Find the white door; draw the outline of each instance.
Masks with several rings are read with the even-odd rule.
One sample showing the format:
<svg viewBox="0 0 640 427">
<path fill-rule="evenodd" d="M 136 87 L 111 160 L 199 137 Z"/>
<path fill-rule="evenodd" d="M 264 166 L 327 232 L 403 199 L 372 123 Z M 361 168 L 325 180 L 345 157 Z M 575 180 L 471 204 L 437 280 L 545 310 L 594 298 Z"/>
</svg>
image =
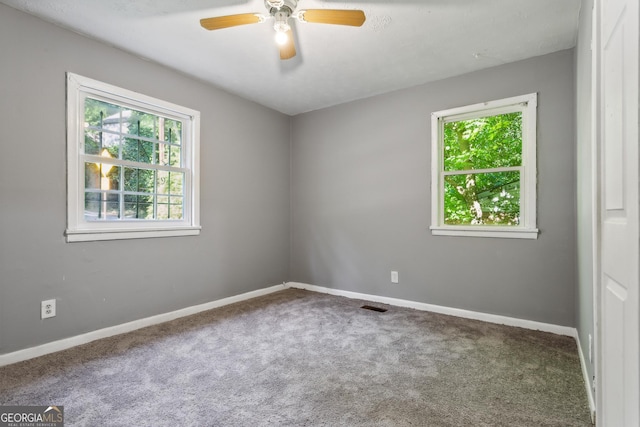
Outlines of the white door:
<svg viewBox="0 0 640 427">
<path fill-rule="evenodd" d="M 639 187 L 638 122 L 639 76 L 638 72 L 639 50 L 638 38 L 640 18 L 638 0 L 596 0 L 596 10 L 599 33 L 595 34 L 597 62 L 596 76 L 599 93 L 597 99 L 596 122 L 600 156 L 600 238 L 599 318 L 599 364 L 597 425 L 607 427 L 640 427 L 640 361 L 639 352 L 640 330 L 638 310 L 639 304 Z"/>
</svg>

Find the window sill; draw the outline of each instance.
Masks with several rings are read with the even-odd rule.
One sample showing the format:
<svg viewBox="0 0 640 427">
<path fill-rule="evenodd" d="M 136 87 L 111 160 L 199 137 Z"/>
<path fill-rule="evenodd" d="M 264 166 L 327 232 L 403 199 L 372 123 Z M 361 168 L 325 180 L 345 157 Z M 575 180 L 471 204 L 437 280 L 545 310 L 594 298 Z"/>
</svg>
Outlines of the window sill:
<svg viewBox="0 0 640 427">
<path fill-rule="evenodd" d="M 167 237 L 192 236 L 199 235 L 202 227 L 189 227 L 158 229 L 150 229 L 146 230 L 142 229 L 130 230 L 66 230 L 65 234 L 67 242 L 84 242 L 93 241 L 118 240 L 152 238 Z"/>
<path fill-rule="evenodd" d="M 525 229 L 521 228 L 515 229 L 511 229 L 487 227 L 480 228 L 474 227 L 451 227 L 431 226 L 432 235 L 445 236 L 479 237 L 492 238 L 526 239 L 537 239 L 539 231 L 538 229 Z"/>
</svg>

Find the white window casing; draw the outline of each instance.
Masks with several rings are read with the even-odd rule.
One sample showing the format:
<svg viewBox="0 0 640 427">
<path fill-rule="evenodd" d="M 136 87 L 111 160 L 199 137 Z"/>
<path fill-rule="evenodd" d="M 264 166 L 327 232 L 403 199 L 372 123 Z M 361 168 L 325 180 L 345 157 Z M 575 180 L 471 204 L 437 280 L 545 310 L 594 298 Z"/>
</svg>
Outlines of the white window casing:
<svg viewBox="0 0 640 427">
<path fill-rule="evenodd" d="M 66 74 L 67 86 L 67 226 L 65 234 L 67 242 L 75 242 L 105 240 L 198 235 L 201 231 L 199 213 L 199 162 L 200 112 L 75 74 L 70 72 Z M 124 168 L 143 168 L 155 171 L 170 171 L 183 173 L 181 219 L 129 219 L 120 217 L 115 220 L 87 220 L 85 213 L 85 163 L 101 161 L 99 156 L 84 153 L 85 137 L 85 101 L 88 97 L 94 99 L 180 122 L 182 127 L 180 164 L 175 166 L 164 166 L 160 164 L 143 164 L 119 158 L 110 158 L 108 163 Z"/>
<path fill-rule="evenodd" d="M 445 110 L 432 113 L 431 122 L 432 173 L 431 180 L 431 228 L 432 235 L 537 239 L 538 233 L 536 218 L 536 205 L 537 181 L 536 172 L 537 93 L 525 95 Z M 444 170 L 444 127 L 445 123 L 513 112 L 522 112 L 522 166 L 474 170 L 473 173 L 520 171 L 520 223 L 516 225 L 450 225 L 444 223 L 444 186 L 445 176 L 449 173 Z"/>
</svg>

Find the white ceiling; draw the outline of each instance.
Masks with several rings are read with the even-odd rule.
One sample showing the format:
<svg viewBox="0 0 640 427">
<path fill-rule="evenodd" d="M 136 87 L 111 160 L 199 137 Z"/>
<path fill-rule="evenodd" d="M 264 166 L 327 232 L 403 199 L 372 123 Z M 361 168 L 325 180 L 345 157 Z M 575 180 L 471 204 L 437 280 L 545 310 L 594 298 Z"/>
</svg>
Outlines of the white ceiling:
<svg viewBox="0 0 640 427">
<path fill-rule="evenodd" d="M 272 21 L 214 31 L 206 31 L 198 24 L 201 18 L 251 12 L 267 14 L 263 0 L 0 0 L 3 3 L 191 75 L 238 95 L 287 114 L 293 115 L 514 61 L 574 47 L 576 40 L 580 0 L 400 0 L 392 2 L 377 0 L 300 0 L 298 9 L 362 9 L 367 20 L 361 28 L 320 24 L 294 23 L 298 56 L 281 62 L 273 37 Z"/>
</svg>

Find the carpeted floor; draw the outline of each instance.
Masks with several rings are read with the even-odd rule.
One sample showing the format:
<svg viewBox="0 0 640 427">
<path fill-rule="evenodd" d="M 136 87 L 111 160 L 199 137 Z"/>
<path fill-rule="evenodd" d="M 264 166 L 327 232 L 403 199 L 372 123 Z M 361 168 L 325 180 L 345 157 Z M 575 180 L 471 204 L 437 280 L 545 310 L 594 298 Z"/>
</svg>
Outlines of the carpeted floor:
<svg viewBox="0 0 640 427">
<path fill-rule="evenodd" d="M 98 341 L 61 352 L 0 368 L 0 405 L 64 405 L 66 426 L 480 426 L 591 426 L 575 340 L 567 337 L 379 304 L 368 304 L 389 309 L 383 313 L 362 309 L 363 301 L 291 289 Z"/>
</svg>

